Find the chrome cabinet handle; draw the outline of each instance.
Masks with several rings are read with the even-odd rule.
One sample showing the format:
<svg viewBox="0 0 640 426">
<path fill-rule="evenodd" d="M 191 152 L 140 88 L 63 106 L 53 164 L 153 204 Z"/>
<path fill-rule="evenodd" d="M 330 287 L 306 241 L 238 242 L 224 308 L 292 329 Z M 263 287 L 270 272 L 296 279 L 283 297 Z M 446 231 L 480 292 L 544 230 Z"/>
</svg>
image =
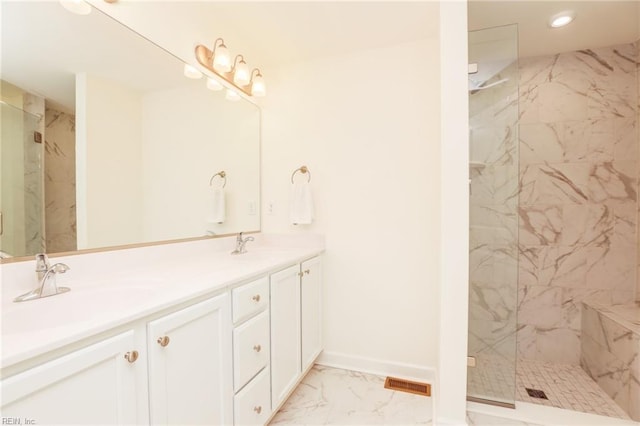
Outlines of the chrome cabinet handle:
<svg viewBox="0 0 640 426">
<path fill-rule="evenodd" d="M 262 410 L 262 407 L 260 406 L 256 406 L 255 408 L 254 406 L 254 411 L 258 414 L 260 414 Z"/>
<path fill-rule="evenodd" d="M 261 349 L 261 345 L 257 344 L 259 345 L 254 345 L 253 349 L 257 352 L 260 352 L 262 348 Z"/>
<path fill-rule="evenodd" d="M 138 351 L 134 351 L 136 350 L 129 352 L 125 353 L 124 357 L 129 363 L 133 363 L 138 359 L 139 355 Z"/>
<path fill-rule="evenodd" d="M 253 300 L 256 302 L 259 302 L 261 298 L 260 294 L 257 294 L 253 296 L 252 299 Z"/>
<path fill-rule="evenodd" d="M 160 346 L 165 347 L 170 343 L 170 338 L 167 336 L 162 336 L 157 339 L 157 342 Z"/>
</svg>

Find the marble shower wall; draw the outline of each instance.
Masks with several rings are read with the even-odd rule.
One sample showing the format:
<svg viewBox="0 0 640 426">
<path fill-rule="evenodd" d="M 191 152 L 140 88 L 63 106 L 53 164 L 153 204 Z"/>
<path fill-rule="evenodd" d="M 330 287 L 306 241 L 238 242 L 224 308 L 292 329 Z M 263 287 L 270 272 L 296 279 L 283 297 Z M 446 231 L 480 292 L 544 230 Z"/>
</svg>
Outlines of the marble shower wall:
<svg viewBox="0 0 640 426">
<path fill-rule="evenodd" d="M 34 131 L 44 135 L 44 119 L 45 101 L 42 97 L 25 92 L 23 96 L 23 110 L 33 115 L 24 114 L 24 172 L 25 252 L 18 255 L 36 253 L 44 251 L 45 238 L 44 221 L 44 194 L 43 189 L 44 185 L 42 169 L 43 159 L 43 144 L 34 142 Z"/>
<path fill-rule="evenodd" d="M 77 249 L 76 214 L 75 141 L 75 115 L 61 111 L 47 104 L 45 115 L 46 128 L 45 137 L 45 189 L 46 243 L 47 251 L 51 253 L 73 251 Z"/>
<path fill-rule="evenodd" d="M 638 247 L 636 228 L 638 217 L 638 108 L 637 43 L 520 60 L 520 99 L 519 142 L 520 158 L 518 315 L 518 355 L 525 358 L 554 362 L 579 364 L 580 354 L 581 301 L 592 300 L 608 304 L 624 304 L 635 300 Z"/>
<path fill-rule="evenodd" d="M 637 100 L 637 112 L 638 112 L 636 124 L 636 130 L 638 141 L 637 149 L 639 153 L 638 158 L 640 163 L 640 40 L 636 41 L 637 55 L 636 68 L 638 99 Z M 640 303 L 640 230 L 636 228 L 637 234 L 637 239 L 638 243 L 637 248 L 637 263 L 636 286 L 636 301 Z M 639 165 L 638 170 L 636 186 L 637 190 L 637 194 L 640 194 L 640 167 Z M 638 209 L 637 224 L 640 224 L 640 203 L 638 203 Z"/>
</svg>

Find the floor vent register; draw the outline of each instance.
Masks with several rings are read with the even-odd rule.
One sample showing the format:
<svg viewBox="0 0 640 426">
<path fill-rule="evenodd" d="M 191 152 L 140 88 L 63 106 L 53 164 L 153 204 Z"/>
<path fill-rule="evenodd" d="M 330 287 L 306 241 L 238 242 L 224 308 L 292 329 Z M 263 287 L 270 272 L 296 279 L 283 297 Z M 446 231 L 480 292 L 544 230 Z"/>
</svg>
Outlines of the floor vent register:
<svg viewBox="0 0 640 426">
<path fill-rule="evenodd" d="M 415 382 L 391 377 L 387 377 L 385 381 L 384 387 L 388 389 L 410 393 L 425 396 L 431 396 L 431 385 L 427 383 Z"/>
</svg>

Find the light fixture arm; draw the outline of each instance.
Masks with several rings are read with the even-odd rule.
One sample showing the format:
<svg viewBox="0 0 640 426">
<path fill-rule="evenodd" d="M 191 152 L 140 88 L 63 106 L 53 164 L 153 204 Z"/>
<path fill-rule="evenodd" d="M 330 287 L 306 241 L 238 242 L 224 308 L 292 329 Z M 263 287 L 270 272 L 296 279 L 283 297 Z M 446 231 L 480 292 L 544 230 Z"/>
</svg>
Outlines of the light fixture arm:
<svg viewBox="0 0 640 426">
<path fill-rule="evenodd" d="M 211 52 L 211 59 L 213 60 L 214 56 L 215 58 L 215 53 L 218 46 L 218 42 L 220 42 L 220 46 L 226 48 L 224 41 L 222 38 L 217 38 L 214 43 L 213 48 Z"/>
<path fill-rule="evenodd" d="M 250 80 L 253 81 L 254 77 L 262 77 L 262 75 L 259 68 L 254 68 L 251 73 L 251 75 Z M 255 72 L 257 72 L 258 73 L 254 75 Z"/>
<path fill-rule="evenodd" d="M 240 63 L 246 63 L 242 54 L 237 54 L 234 60 L 233 68 L 232 66 L 231 73 L 232 73 L 235 71 L 238 64 L 238 59 L 240 59 Z"/>
</svg>

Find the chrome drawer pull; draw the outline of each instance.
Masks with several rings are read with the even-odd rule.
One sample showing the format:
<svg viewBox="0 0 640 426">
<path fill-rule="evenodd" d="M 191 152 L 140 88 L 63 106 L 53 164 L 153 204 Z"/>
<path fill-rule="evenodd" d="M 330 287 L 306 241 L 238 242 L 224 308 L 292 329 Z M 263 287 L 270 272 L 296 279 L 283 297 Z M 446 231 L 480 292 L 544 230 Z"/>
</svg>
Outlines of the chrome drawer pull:
<svg viewBox="0 0 640 426">
<path fill-rule="evenodd" d="M 253 349 L 257 352 L 260 352 L 262 348 L 261 349 L 261 345 L 257 344 L 259 345 L 254 345 Z"/>
<path fill-rule="evenodd" d="M 253 300 L 256 302 L 259 302 L 261 298 L 260 295 L 261 294 L 257 294 L 253 296 L 252 299 Z"/>
<path fill-rule="evenodd" d="M 262 410 L 262 407 L 260 406 L 256 406 L 255 408 L 254 406 L 254 411 L 258 414 L 260 414 Z"/>
<path fill-rule="evenodd" d="M 139 355 L 138 351 L 134 351 L 128 352 L 124 354 L 124 358 L 130 363 L 133 363 L 138 359 Z"/>
</svg>

